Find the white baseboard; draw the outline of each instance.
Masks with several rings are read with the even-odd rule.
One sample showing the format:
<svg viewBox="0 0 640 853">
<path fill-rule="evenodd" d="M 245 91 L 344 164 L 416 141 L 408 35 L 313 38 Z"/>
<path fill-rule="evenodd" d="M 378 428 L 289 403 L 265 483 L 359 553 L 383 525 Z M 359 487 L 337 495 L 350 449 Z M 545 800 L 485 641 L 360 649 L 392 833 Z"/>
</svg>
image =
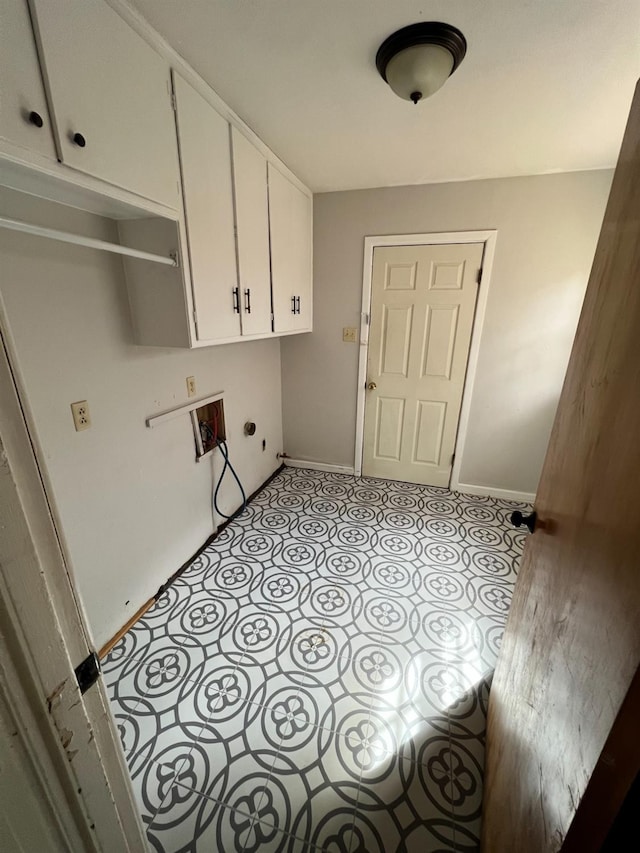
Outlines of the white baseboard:
<svg viewBox="0 0 640 853">
<path fill-rule="evenodd" d="M 460 483 L 452 490 L 465 494 L 477 496 L 485 496 L 528 504 L 534 504 L 536 494 L 485 486 Z M 285 466 L 327 472 L 354 475 L 354 467 L 306 460 L 287 458 L 282 460 Z"/>
<path fill-rule="evenodd" d="M 533 504 L 535 500 L 535 494 L 511 490 L 507 490 L 488 486 L 483 486 L 460 483 L 458 483 L 454 491 L 466 494 L 477 496 L 487 496 L 499 499 L 519 502 L 529 504 Z"/>
<path fill-rule="evenodd" d="M 354 470 L 353 466 L 347 466 L 302 460 L 288 458 L 282 460 L 286 466 L 296 468 L 303 468 L 325 472 L 338 473 L 350 475 L 354 475 Z"/>
</svg>

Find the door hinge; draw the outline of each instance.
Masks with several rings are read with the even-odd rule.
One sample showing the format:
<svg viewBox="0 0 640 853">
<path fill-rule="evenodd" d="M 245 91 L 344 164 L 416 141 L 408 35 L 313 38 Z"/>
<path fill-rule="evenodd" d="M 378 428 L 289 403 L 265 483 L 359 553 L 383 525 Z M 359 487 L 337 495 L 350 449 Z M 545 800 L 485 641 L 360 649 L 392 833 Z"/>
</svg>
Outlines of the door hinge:
<svg viewBox="0 0 640 853">
<path fill-rule="evenodd" d="M 477 277 L 476 281 L 479 286 L 481 283 L 482 276 L 483 270 L 484 269 L 480 268 L 477 273 Z"/>
<path fill-rule="evenodd" d="M 99 659 L 95 651 L 92 651 L 84 661 L 75 669 L 75 674 L 78 685 L 82 694 L 86 693 L 97 681 L 101 671 Z"/>
<path fill-rule="evenodd" d="M 370 322 L 370 315 L 367 313 L 363 313 L 362 317 L 363 317 L 364 324 L 368 326 Z"/>
</svg>

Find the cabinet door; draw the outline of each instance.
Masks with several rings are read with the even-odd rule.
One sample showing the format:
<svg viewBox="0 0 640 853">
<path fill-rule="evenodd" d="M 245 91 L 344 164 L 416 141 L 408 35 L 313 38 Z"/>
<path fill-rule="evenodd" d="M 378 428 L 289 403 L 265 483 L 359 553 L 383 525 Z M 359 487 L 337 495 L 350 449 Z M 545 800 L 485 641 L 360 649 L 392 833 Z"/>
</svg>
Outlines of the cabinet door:
<svg viewBox="0 0 640 853">
<path fill-rule="evenodd" d="M 279 172 L 270 163 L 268 167 L 272 282 L 275 332 L 312 331 L 312 200 Z"/>
<path fill-rule="evenodd" d="M 0 138 L 18 146 L 55 160 L 56 155 L 53 137 L 33 34 L 27 0 L 2 0 L 2 10 L 0 14 Z"/>
<path fill-rule="evenodd" d="M 237 287 L 237 278 L 230 140 L 229 125 L 202 96 L 174 72 L 174 86 L 176 98 L 178 135 L 185 211 L 198 341 L 218 340 L 240 336 L 240 318 L 238 301 L 234 293 Z"/>
<path fill-rule="evenodd" d="M 242 302 L 242 335 L 251 335 L 271 332 L 271 291 L 267 180 L 267 160 L 236 128 L 232 128 L 233 167 L 240 293 Z"/>
<path fill-rule="evenodd" d="M 43 64 L 43 70 L 53 116 L 60 159 L 68 166 L 176 209 L 179 205 L 179 176 L 168 64 L 102 0 L 31 0 L 35 29 Z"/>
</svg>

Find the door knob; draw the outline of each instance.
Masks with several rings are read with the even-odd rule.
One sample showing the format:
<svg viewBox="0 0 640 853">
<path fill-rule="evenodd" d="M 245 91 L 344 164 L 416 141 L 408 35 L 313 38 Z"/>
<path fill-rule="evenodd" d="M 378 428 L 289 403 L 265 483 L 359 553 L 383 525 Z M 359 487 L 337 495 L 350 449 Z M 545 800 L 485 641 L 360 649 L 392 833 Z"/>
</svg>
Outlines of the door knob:
<svg viewBox="0 0 640 853">
<path fill-rule="evenodd" d="M 86 145 L 86 140 L 84 136 L 80 133 L 73 133 L 72 141 L 79 147 L 84 148 Z"/>
<path fill-rule="evenodd" d="M 529 529 L 530 533 L 534 533 L 536 526 L 537 518 L 537 514 L 534 510 L 529 516 L 525 516 L 519 511 L 515 511 L 510 515 L 510 520 L 513 526 L 517 528 L 521 527 L 523 524 Z"/>
<path fill-rule="evenodd" d="M 30 123 L 39 128 L 42 128 L 44 123 L 41 115 L 35 111 L 31 111 L 29 114 L 29 119 Z"/>
<path fill-rule="evenodd" d="M 377 387 L 377 386 L 375 382 L 369 382 L 367 386 L 368 390 L 372 391 L 373 389 L 374 391 Z"/>
</svg>

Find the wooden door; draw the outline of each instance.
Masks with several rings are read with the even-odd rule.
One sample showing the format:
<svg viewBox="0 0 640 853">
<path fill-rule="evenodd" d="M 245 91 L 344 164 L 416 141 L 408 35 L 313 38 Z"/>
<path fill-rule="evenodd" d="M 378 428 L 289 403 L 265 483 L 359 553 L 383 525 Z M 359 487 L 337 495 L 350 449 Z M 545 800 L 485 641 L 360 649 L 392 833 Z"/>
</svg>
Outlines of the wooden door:
<svg viewBox="0 0 640 853">
<path fill-rule="evenodd" d="M 68 166 L 177 210 L 180 202 L 177 150 L 171 95 L 169 66 L 107 3 L 83 0 L 31 0 L 35 27 L 55 129 L 60 159 Z"/>
<path fill-rule="evenodd" d="M 635 504 L 640 470 L 640 98 L 637 90 L 617 167 L 536 500 L 540 524 L 527 543 L 491 691 L 489 711 L 483 828 L 484 853 L 544 853 L 566 849 L 564 839 L 587 815 L 582 803 L 588 783 L 608 767 L 616 775 L 627 773 L 627 787 L 633 777 L 624 757 L 637 743 L 637 721 L 633 740 L 614 757 L 603 751 L 640 661 L 640 526 Z M 600 836 L 617 805 L 603 798 L 591 807 L 604 812 Z M 580 853 L 599 850 L 603 838 L 595 833 L 582 841 Z"/>
<path fill-rule="evenodd" d="M 312 200 L 269 163 L 268 171 L 272 285 L 275 332 L 311 331 L 312 325 Z"/>
<path fill-rule="evenodd" d="M 0 138 L 20 147 L 55 160 L 56 154 L 53 136 L 30 18 L 27 0 L 4 0 L 0 20 Z"/>
<path fill-rule="evenodd" d="M 229 123 L 197 92 L 175 72 L 173 76 L 176 99 L 178 134 L 186 220 L 197 336 L 199 341 L 217 341 L 240 336 L 240 300 L 237 274 Z"/>
<path fill-rule="evenodd" d="M 242 326 L 242 335 L 266 334 L 271 332 L 271 292 L 267 178 L 267 159 L 236 128 L 232 128 L 233 175 L 238 257 L 238 279 L 240 291 Z"/>
<path fill-rule="evenodd" d="M 445 487 L 449 485 L 470 344 L 484 243 L 379 247 L 374 250 L 363 459 L 363 475 Z"/>
</svg>

